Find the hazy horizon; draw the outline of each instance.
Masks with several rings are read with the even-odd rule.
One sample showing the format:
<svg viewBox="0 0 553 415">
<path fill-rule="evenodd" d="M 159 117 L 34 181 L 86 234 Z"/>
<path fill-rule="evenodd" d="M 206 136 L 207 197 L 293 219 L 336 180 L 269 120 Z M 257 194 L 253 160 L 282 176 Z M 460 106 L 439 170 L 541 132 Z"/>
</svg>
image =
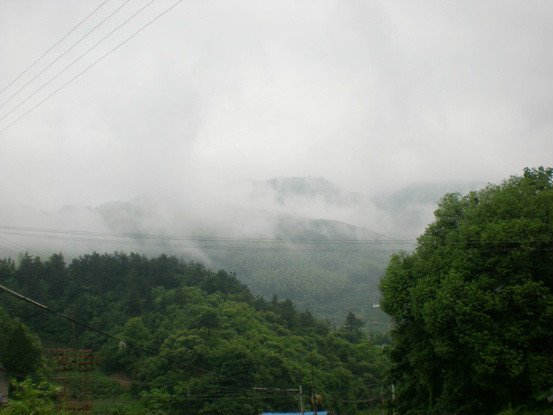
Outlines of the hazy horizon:
<svg viewBox="0 0 553 415">
<path fill-rule="evenodd" d="M 396 1 L 213 1 L 180 3 L 63 89 L 0 134 L 0 184 L 5 202 L 55 210 L 66 205 L 91 206 L 152 192 L 209 195 L 223 192 L 229 183 L 267 180 L 274 177 L 323 177 L 349 190 L 365 193 L 391 192 L 418 183 L 495 182 L 520 173 L 525 166 L 553 165 L 552 60 L 549 48 L 553 7 L 548 1 L 523 4 L 515 2 L 411 3 Z M 0 95 L 0 130 L 174 3 L 167 1 L 154 2 L 73 65 L 67 66 L 148 2 L 144 1 L 109 1 Z M 50 1 L 5 1 L 0 4 L 0 89 L 12 80 L 101 3 Z M 82 41 L 75 43 L 120 6 L 124 6 Z M 22 90 L 18 91 L 52 61 L 52 66 Z M 66 67 L 65 71 L 24 102 L 26 98 Z"/>
</svg>

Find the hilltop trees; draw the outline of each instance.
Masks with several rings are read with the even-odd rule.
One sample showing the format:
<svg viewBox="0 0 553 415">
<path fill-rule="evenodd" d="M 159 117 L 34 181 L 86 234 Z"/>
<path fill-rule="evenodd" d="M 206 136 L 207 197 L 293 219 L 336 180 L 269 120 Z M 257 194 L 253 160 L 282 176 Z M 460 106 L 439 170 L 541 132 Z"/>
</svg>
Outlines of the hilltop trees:
<svg viewBox="0 0 553 415">
<path fill-rule="evenodd" d="M 394 255 L 381 282 L 382 308 L 393 317 L 395 325 L 392 334 L 392 376 L 397 386 L 397 408 L 399 412 L 439 414 L 489 414 L 511 407 L 522 411 L 547 408 L 547 396 L 551 391 L 553 371 L 553 204 L 552 169 L 525 169 L 523 177 L 512 177 L 499 186 L 490 185 L 482 190 L 462 197 L 458 194 L 448 194 L 441 201 L 435 215 L 435 220 L 418 239 L 418 247 L 413 255 Z"/>
<path fill-rule="evenodd" d="M 136 254 L 92 254 L 73 259 L 67 266 L 60 254 L 45 260 L 23 256 L 18 267 L 9 261 L 0 261 L 0 282 L 23 294 L 34 292 L 37 301 L 125 340 L 121 343 L 76 325 L 76 347 L 95 350 L 100 357 L 101 367 L 106 373 L 125 373 L 134 381 L 131 391 L 135 399 L 153 413 L 253 414 L 269 410 L 289 411 L 298 408 L 298 394 L 287 390 L 302 384 L 308 408 L 310 394 L 315 391 L 324 398 L 324 408 L 341 413 L 352 413 L 370 406 L 369 400 L 378 396 L 384 381 L 385 358 L 382 347 L 369 342 L 361 330 L 362 322 L 351 313 L 344 330 L 335 330 L 326 322 L 315 319 L 308 311 L 298 312 L 293 302 L 275 297 L 270 301 L 254 296 L 233 274 L 223 271 L 214 272 L 197 263 L 187 263 L 173 257 L 162 256 L 150 259 Z M 13 297 L 1 295 L 0 304 L 13 316 L 18 315 L 29 328 L 40 335 L 45 347 L 67 347 L 73 343 L 71 325 L 66 321 Z M 255 391 L 255 386 L 269 389 Z"/>
</svg>

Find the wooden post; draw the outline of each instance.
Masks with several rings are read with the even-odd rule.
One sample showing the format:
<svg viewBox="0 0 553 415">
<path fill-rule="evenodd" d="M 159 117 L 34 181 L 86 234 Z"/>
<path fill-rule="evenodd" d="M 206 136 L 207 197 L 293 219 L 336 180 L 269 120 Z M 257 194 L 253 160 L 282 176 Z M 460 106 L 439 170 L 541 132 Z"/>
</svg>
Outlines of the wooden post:
<svg viewBox="0 0 553 415">
<path fill-rule="evenodd" d="M 303 386 L 299 385 L 300 403 L 300 411 L 302 415 L 304 414 L 304 409 L 303 396 L 303 392 L 302 387 Z"/>
</svg>

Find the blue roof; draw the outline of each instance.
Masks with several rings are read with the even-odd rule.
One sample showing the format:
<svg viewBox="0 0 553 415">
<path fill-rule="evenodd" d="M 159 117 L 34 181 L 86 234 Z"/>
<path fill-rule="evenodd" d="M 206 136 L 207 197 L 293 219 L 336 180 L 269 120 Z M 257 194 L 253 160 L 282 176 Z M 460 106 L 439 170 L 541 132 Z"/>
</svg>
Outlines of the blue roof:
<svg viewBox="0 0 553 415">
<path fill-rule="evenodd" d="M 301 412 L 265 412 L 260 415 L 302 415 L 303 414 Z M 316 414 L 319 415 L 328 415 L 328 411 L 317 411 Z M 306 412 L 308 411 L 304 412 L 303 415 L 315 415 L 315 412 Z"/>
</svg>

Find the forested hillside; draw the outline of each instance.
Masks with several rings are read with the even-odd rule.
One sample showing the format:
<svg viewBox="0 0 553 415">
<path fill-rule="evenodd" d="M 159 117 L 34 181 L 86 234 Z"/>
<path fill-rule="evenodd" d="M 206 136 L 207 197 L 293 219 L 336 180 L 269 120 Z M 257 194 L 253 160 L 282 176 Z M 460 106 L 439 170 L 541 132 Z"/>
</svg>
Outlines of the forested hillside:
<svg viewBox="0 0 553 415">
<path fill-rule="evenodd" d="M 100 255 L 95 253 L 76 258 L 67 265 L 61 255 L 55 255 L 46 260 L 25 255 L 17 264 L 9 260 L 0 261 L 0 283 L 58 311 L 124 340 L 120 343 L 93 331 L 77 326 L 75 339 L 77 348 L 89 348 L 99 353 L 103 373 L 122 375 L 132 380 L 131 398 L 146 411 L 161 413 L 257 414 L 261 411 L 277 410 L 288 411 L 298 409 L 298 394 L 282 390 L 304 387 L 307 407 L 312 393 L 323 397 L 319 406 L 342 413 L 355 413 L 359 408 L 368 407 L 381 397 L 386 365 L 382 347 L 369 341 L 361 329 L 364 324 L 351 313 L 340 330 L 332 329 L 327 323 L 315 319 L 309 311 L 298 312 L 291 301 L 274 299 L 270 302 L 255 296 L 231 274 L 224 271 L 213 272 L 196 263 L 185 263 L 173 257 L 162 256 L 150 259 L 140 255 L 120 253 Z M 43 348 L 72 346 L 71 323 L 32 305 L 4 294 L 0 298 L 4 319 L 16 327 L 21 322 L 40 338 Z M 13 358 L 3 355 L 4 365 L 17 376 L 39 372 L 43 369 L 14 370 Z M 111 399 L 124 392 L 110 387 Z M 103 414 L 116 409 L 101 406 Z"/>
<path fill-rule="evenodd" d="M 194 201 L 202 198 L 186 194 L 144 194 L 127 201 L 103 203 L 93 208 L 70 206 L 51 212 L 38 211 L 28 207 L 0 205 L 0 230 L 14 245 L 8 245 L 13 253 L 27 249 L 35 255 L 45 256 L 62 251 L 67 259 L 91 252 L 135 251 L 150 257 L 162 254 L 174 255 L 187 261 L 201 262 L 213 269 L 225 269 L 233 272 L 256 295 L 260 294 L 269 300 L 275 293 L 281 299 L 289 298 L 301 309 L 307 308 L 317 317 L 330 320 L 332 324 L 341 325 L 350 310 L 367 322 L 366 329 L 385 331 L 389 329 L 390 318 L 373 305 L 379 303 L 378 281 L 383 274 L 391 253 L 412 249 L 415 237 L 430 220 L 437 201 L 446 191 L 470 189 L 471 185 L 460 183 L 418 185 L 389 194 L 372 195 L 352 191 L 321 177 L 282 177 L 263 181 L 229 185 L 225 192 L 209 196 L 209 207 L 199 208 Z"/>
<path fill-rule="evenodd" d="M 275 294 L 282 298 L 289 298 L 301 309 L 308 309 L 318 317 L 330 320 L 332 324 L 341 325 L 350 310 L 367 321 L 367 328 L 384 332 L 389 328 L 389 317 L 372 305 L 379 303 L 378 282 L 384 271 L 391 253 L 413 246 L 405 240 L 393 242 L 391 237 L 348 222 L 376 223 L 374 211 L 374 203 L 367 195 L 351 192 L 321 177 L 284 177 L 249 184 L 237 197 L 232 188 L 228 190 L 231 195 L 226 203 L 235 205 L 223 213 L 225 220 L 202 218 L 192 225 L 191 217 L 198 215 L 185 206 L 163 205 L 145 196 L 126 203 L 111 203 L 100 206 L 95 210 L 112 231 L 137 235 L 132 242 L 148 252 L 147 241 L 139 235 L 176 233 L 191 234 L 192 238 L 186 240 L 186 247 L 179 247 L 179 241 L 165 239 L 164 252 L 170 252 L 193 261 L 201 261 L 216 269 L 221 268 L 234 271 L 238 279 L 248 285 L 251 291 L 269 299 Z M 152 218 L 158 218 L 159 223 L 152 223 Z M 407 197 L 402 200 L 405 210 L 406 202 Z"/>
<path fill-rule="evenodd" d="M 389 329 L 389 317 L 373 305 L 380 302 L 378 283 L 388 262 L 390 254 L 406 246 L 391 242 L 382 236 L 357 227 L 340 222 L 325 220 L 310 220 L 294 217 L 280 217 L 277 221 L 276 240 L 268 242 L 234 244 L 232 249 L 211 250 L 207 254 L 212 262 L 218 266 L 234 270 L 239 278 L 254 292 L 268 298 L 275 294 L 282 298 L 289 298 L 302 309 L 310 309 L 318 318 L 328 319 L 333 325 L 342 325 L 348 313 L 352 311 L 367 322 L 367 329 L 384 332 Z"/>
</svg>

